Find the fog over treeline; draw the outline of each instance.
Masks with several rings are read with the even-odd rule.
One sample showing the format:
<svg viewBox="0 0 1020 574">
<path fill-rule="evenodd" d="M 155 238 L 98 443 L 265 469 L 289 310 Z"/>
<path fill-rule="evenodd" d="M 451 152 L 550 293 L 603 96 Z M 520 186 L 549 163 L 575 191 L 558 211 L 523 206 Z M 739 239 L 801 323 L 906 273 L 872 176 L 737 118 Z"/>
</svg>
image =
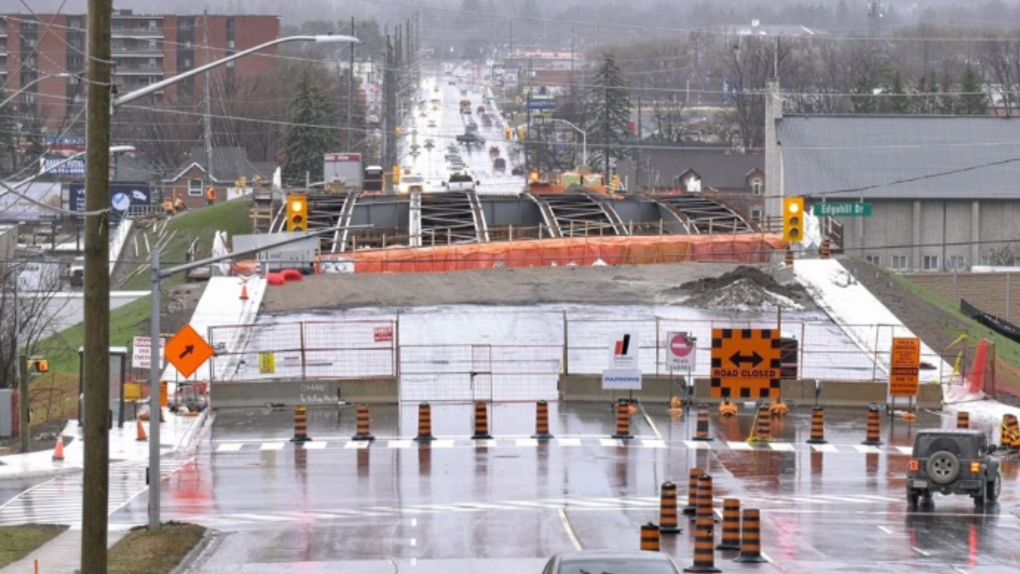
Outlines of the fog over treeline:
<svg viewBox="0 0 1020 574">
<path fill-rule="evenodd" d="M 460 9 L 481 12 L 487 17 L 516 18 L 519 26 L 546 25 L 535 19 L 553 19 L 567 25 L 594 24 L 680 28 L 747 25 L 754 19 L 765 25 L 795 25 L 819 28 L 832 33 L 865 33 L 868 29 L 868 0 L 583 0 L 411 0 L 236 0 L 116 0 L 114 9 L 130 9 L 139 13 L 199 13 L 206 9 L 214 13 L 237 14 L 279 14 L 284 24 L 296 25 L 307 20 L 375 19 L 382 24 L 400 23 L 417 10 L 427 17 L 455 16 Z M 970 2 L 951 0 L 931 0 L 903 1 L 887 0 L 883 2 L 885 27 L 908 26 L 920 23 L 968 26 L 1020 26 L 1020 7 L 1017 0 L 994 0 Z M 0 12 L 30 12 L 52 13 L 63 5 L 62 12 L 85 13 L 88 0 L 0 0 Z"/>
</svg>

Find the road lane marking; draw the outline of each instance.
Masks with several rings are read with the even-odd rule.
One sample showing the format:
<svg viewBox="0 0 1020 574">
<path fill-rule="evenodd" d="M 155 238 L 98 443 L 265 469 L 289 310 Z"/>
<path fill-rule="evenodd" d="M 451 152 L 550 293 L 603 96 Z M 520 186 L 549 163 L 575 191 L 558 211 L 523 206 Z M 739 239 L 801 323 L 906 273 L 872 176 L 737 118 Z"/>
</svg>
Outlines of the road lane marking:
<svg viewBox="0 0 1020 574">
<path fill-rule="evenodd" d="M 556 440 L 557 445 L 561 447 L 577 447 L 582 446 L 581 439 L 577 438 L 561 438 Z"/>
<path fill-rule="evenodd" d="M 731 450 L 738 451 L 749 451 L 754 449 L 750 444 L 742 441 L 731 441 L 726 443 Z"/>
<path fill-rule="evenodd" d="M 869 445 L 853 445 L 855 449 L 858 453 L 867 454 L 879 454 L 883 451 L 875 446 Z"/>
<path fill-rule="evenodd" d="M 897 446 L 896 449 L 897 450 L 902 454 L 907 455 L 911 455 L 913 450 L 913 446 Z"/>
<path fill-rule="evenodd" d="M 695 450 L 706 450 L 710 448 L 707 441 L 699 441 L 687 440 L 682 442 L 690 449 Z"/>
<path fill-rule="evenodd" d="M 913 547 L 913 550 L 926 557 L 930 557 L 932 553 L 927 552 L 916 547 Z"/>
<path fill-rule="evenodd" d="M 890 535 L 894 534 L 892 530 L 884 526 L 880 525 L 876 527 L 881 530 L 885 533 Z"/>
<path fill-rule="evenodd" d="M 649 415 L 646 410 L 643 403 L 639 403 L 642 412 L 645 419 L 648 424 L 652 429 L 655 435 L 656 439 L 662 441 L 662 436 L 660 432 L 654 422 Z"/>
<path fill-rule="evenodd" d="M 411 440 L 392 440 L 387 443 L 388 448 L 395 449 L 403 449 L 410 448 L 411 444 Z"/>
<path fill-rule="evenodd" d="M 624 446 L 620 439 L 614 439 L 600 438 L 599 441 L 601 446 L 608 447 L 620 447 Z"/>
<path fill-rule="evenodd" d="M 327 446 L 325 442 L 307 442 L 300 445 L 306 450 L 323 450 Z"/>
<path fill-rule="evenodd" d="M 231 443 L 227 444 L 220 444 L 215 452 L 235 452 L 240 451 L 244 444 L 245 443 Z"/>
<path fill-rule="evenodd" d="M 410 522 L 411 522 L 411 527 L 417 527 L 418 525 L 418 519 L 416 518 L 412 518 Z"/>
<path fill-rule="evenodd" d="M 432 448 L 452 448 L 454 445 L 454 441 L 447 439 L 438 439 L 430 442 Z"/>
<path fill-rule="evenodd" d="M 263 443 L 259 446 L 261 451 L 278 451 L 283 449 L 286 443 Z"/>
<path fill-rule="evenodd" d="M 474 448 L 493 448 L 497 446 L 497 441 L 493 439 L 479 439 L 474 442 Z"/>
<path fill-rule="evenodd" d="M 538 447 L 538 442 L 536 439 L 526 438 L 515 439 L 515 446 L 520 447 Z"/>
<path fill-rule="evenodd" d="M 582 546 L 579 541 L 569 522 L 568 518 L 563 507 L 559 508 L 559 515 L 563 526 L 576 551 L 582 550 Z"/>
<path fill-rule="evenodd" d="M 344 445 L 344 449 L 364 449 L 369 447 L 369 441 L 349 441 Z"/>
<path fill-rule="evenodd" d="M 811 449 L 816 452 L 829 453 L 838 453 L 839 451 L 837 447 L 833 445 L 827 444 L 822 444 L 818 445 L 811 445 Z"/>
<path fill-rule="evenodd" d="M 794 451 L 794 445 L 787 443 L 768 443 L 768 445 L 772 450 L 782 452 L 790 452 Z"/>
<path fill-rule="evenodd" d="M 952 568 L 961 574 L 969 574 L 969 572 L 959 567 L 953 566 L 954 567 Z"/>
<path fill-rule="evenodd" d="M 410 541 L 410 546 L 414 547 L 417 546 L 417 542 L 416 538 L 411 538 Z"/>
<path fill-rule="evenodd" d="M 664 441 L 656 439 L 641 439 L 642 446 L 648 448 L 668 448 Z"/>
</svg>

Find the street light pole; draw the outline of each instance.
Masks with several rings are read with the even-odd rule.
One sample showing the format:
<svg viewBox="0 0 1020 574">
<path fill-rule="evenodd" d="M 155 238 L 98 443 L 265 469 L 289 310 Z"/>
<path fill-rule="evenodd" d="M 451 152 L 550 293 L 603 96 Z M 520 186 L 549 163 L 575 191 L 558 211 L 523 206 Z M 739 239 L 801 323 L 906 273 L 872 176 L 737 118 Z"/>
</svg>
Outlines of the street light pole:
<svg viewBox="0 0 1020 574">
<path fill-rule="evenodd" d="M 557 118 L 548 118 L 548 121 L 563 123 L 576 131 L 582 135 L 582 165 L 587 166 L 587 134 L 585 130 L 583 130 L 569 121 Z"/>
</svg>

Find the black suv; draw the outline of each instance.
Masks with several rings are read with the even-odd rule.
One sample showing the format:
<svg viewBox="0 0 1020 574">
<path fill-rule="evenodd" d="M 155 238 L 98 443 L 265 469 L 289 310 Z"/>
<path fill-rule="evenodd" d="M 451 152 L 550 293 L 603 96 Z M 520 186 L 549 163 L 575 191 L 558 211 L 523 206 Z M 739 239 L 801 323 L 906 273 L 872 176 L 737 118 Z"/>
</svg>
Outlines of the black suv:
<svg viewBox="0 0 1020 574">
<path fill-rule="evenodd" d="M 911 508 L 916 507 L 921 498 L 930 503 L 933 492 L 970 495 L 979 507 L 997 500 L 1001 489 L 1001 477 L 998 459 L 991 456 L 996 450 L 994 445 L 988 446 L 984 433 L 974 430 L 928 430 L 919 432 L 916 436 L 907 475 L 907 500 Z"/>
</svg>

